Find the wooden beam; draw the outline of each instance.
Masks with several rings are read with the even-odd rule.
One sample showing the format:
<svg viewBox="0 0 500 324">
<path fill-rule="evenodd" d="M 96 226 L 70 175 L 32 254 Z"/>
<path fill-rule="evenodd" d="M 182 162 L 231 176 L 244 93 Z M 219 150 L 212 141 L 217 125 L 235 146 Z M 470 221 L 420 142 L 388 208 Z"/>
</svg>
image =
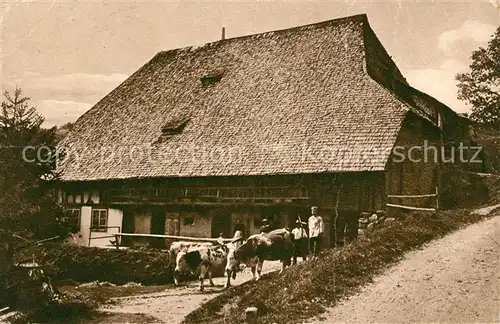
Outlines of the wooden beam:
<svg viewBox="0 0 500 324">
<path fill-rule="evenodd" d="M 431 208 L 415 207 L 401 205 L 393 204 L 386 204 L 387 207 L 399 208 L 403 209 L 421 211 L 431 211 L 435 212 L 436 210 L 435 208 Z"/>
<path fill-rule="evenodd" d="M 149 234 L 129 233 L 116 233 L 113 235 L 117 236 L 140 237 L 159 238 L 163 238 L 181 240 L 189 241 L 212 242 L 217 242 L 221 239 L 211 238 L 188 237 L 184 236 L 167 235 L 155 234 Z M 230 239 L 222 239 L 223 242 L 228 243 L 232 243 L 241 239 L 241 238 L 234 239 L 232 238 Z"/>
<path fill-rule="evenodd" d="M 154 206 L 184 205 L 207 206 L 240 206 L 244 204 L 250 205 L 263 206 L 275 206 L 280 204 L 280 203 L 266 203 L 260 202 L 244 201 L 242 200 L 238 202 L 208 202 L 192 201 L 188 202 L 184 201 L 159 202 L 149 201 L 128 201 L 124 202 L 116 201 L 111 202 L 110 205 L 122 206 L 144 204 Z M 289 206 L 293 206 L 302 207 L 303 205 L 299 203 L 289 203 L 283 202 L 282 204 Z"/>
<path fill-rule="evenodd" d="M 436 197 L 437 195 L 435 192 L 434 194 L 430 194 L 416 195 L 388 195 L 389 198 L 419 198 L 432 197 Z"/>
</svg>

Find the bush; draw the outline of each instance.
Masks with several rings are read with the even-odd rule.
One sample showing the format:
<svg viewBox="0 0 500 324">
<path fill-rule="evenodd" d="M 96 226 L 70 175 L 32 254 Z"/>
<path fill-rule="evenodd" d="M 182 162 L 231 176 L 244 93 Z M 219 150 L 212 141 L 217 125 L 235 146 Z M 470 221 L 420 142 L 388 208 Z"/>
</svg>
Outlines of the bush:
<svg viewBox="0 0 500 324">
<path fill-rule="evenodd" d="M 462 170 L 455 165 L 448 166 L 443 174 L 442 189 L 441 187 L 440 197 L 441 207 L 445 209 L 452 208 L 462 208 L 479 205 L 487 202 L 489 198 L 489 191 L 488 186 L 480 175 Z"/>
<path fill-rule="evenodd" d="M 172 282 L 172 271 L 169 265 L 169 253 L 159 250 L 150 250 L 146 251 L 138 250 L 124 250 L 106 249 L 91 247 L 84 247 L 55 244 L 46 244 L 37 252 L 38 256 L 37 260 L 43 265 L 46 273 L 54 279 L 64 280 L 69 279 L 80 282 L 101 281 L 106 281 L 117 284 L 124 284 L 128 282 L 137 282 L 145 284 L 163 284 Z"/>
<path fill-rule="evenodd" d="M 494 173 L 500 173 L 500 131 L 496 130 L 479 129 L 477 131 L 476 140 L 482 148 L 482 157 L 484 161 L 484 166 L 483 172 Z"/>
<path fill-rule="evenodd" d="M 368 233 L 366 239 L 339 249 L 323 251 L 318 260 L 301 263 L 279 276 L 275 273 L 265 274 L 259 282 L 249 281 L 218 296 L 187 316 L 184 323 L 244 323 L 244 309 L 253 305 L 259 308 L 260 323 L 297 323 L 324 312 L 324 306 L 333 306 L 342 298 L 354 293 L 364 284 L 370 282 L 375 275 L 382 272 L 387 266 L 399 260 L 406 252 L 419 247 L 433 239 L 440 237 L 465 225 L 480 220 L 481 216 L 471 215 L 465 210 L 443 212 L 438 215 L 416 213 L 408 216 L 403 220 L 397 221 L 378 231 Z"/>
</svg>

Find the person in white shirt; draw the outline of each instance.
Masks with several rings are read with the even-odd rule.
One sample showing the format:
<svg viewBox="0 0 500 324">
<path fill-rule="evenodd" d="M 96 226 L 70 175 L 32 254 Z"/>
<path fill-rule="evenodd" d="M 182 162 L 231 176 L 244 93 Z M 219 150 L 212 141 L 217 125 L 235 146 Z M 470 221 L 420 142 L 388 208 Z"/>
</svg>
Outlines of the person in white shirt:
<svg viewBox="0 0 500 324">
<path fill-rule="evenodd" d="M 320 248 L 321 242 L 321 237 L 323 233 L 324 229 L 323 221 L 322 217 L 317 214 L 318 208 L 316 205 L 311 208 L 311 215 L 308 220 L 309 233 L 310 251 L 314 257 L 318 254 Z"/>
<path fill-rule="evenodd" d="M 307 255 L 306 248 L 307 248 L 308 236 L 306 230 L 302 227 L 303 223 L 297 219 L 295 228 L 292 230 L 294 250 L 293 261 L 294 266 L 297 262 L 297 258 L 298 256 L 302 257 L 303 262 L 307 259 Z"/>
</svg>

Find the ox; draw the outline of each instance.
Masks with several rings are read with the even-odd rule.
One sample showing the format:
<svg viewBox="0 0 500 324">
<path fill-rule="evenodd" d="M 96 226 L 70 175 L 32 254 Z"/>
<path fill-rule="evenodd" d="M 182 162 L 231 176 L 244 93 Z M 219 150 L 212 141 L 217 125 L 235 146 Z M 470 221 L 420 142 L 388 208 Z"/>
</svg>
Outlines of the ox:
<svg viewBox="0 0 500 324">
<path fill-rule="evenodd" d="M 169 262 L 170 266 L 172 261 L 176 260 L 178 253 L 182 251 L 186 252 L 190 249 L 200 247 L 211 246 L 214 244 L 210 242 L 196 242 L 180 241 L 176 241 L 178 242 L 173 242 L 170 246 L 169 250 L 170 256 Z"/>
<path fill-rule="evenodd" d="M 204 246 L 191 248 L 186 251 L 181 251 L 177 254 L 176 261 L 176 266 L 174 272 L 174 281 L 175 285 L 179 285 L 179 276 L 181 272 L 189 271 L 190 272 L 199 274 L 200 286 L 200 291 L 204 291 L 204 279 L 208 273 L 209 283 L 211 286 L 215 286 L 212 280 L 212 273 L 214 269 L 223 268 L 227 261 L 227 257 L 229 249 L 227 245 L 213 245 L 211 246 Z"/>
<path fill-rule="evenodd" d="M 292 234 L 286 229 L 278 229 L 267 233 L 255 234 L 251 236 L 238 248 L 229 250 L 226 266 L 227 280 L 225 287 L 230 287 L 230 279 L 232 273 L 234 280 L 234 275 L 238 270 L 241 263 L 251 267 L 254 280 L 259 280 L 261 275 L 262 268 L 264 260 L 280 260 L 282 263 L 282 268 L 280 274 L 284 271 L 285 267 L 290 265 L 293 252 Z"/>
</svg>

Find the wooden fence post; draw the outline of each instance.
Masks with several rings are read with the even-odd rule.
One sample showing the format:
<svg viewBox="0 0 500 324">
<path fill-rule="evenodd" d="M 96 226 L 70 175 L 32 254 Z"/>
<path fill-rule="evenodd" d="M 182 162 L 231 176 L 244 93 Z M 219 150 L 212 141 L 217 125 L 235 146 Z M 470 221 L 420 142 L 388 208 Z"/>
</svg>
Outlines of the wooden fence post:
<svg viewBox="0 0 500 324">
<path fill-rule="evenodd" d="M 439 197 L 438 186 L 436 186 L 436 212 L 440 211 L 439 210 Z"/>
<path fill-rule="evenodd" d="M 119 235 L 115 235 L 115 245 L 117 250 L 119 250 L 119 244 L 120 246 L 119 241 Z"/>
</svg>

